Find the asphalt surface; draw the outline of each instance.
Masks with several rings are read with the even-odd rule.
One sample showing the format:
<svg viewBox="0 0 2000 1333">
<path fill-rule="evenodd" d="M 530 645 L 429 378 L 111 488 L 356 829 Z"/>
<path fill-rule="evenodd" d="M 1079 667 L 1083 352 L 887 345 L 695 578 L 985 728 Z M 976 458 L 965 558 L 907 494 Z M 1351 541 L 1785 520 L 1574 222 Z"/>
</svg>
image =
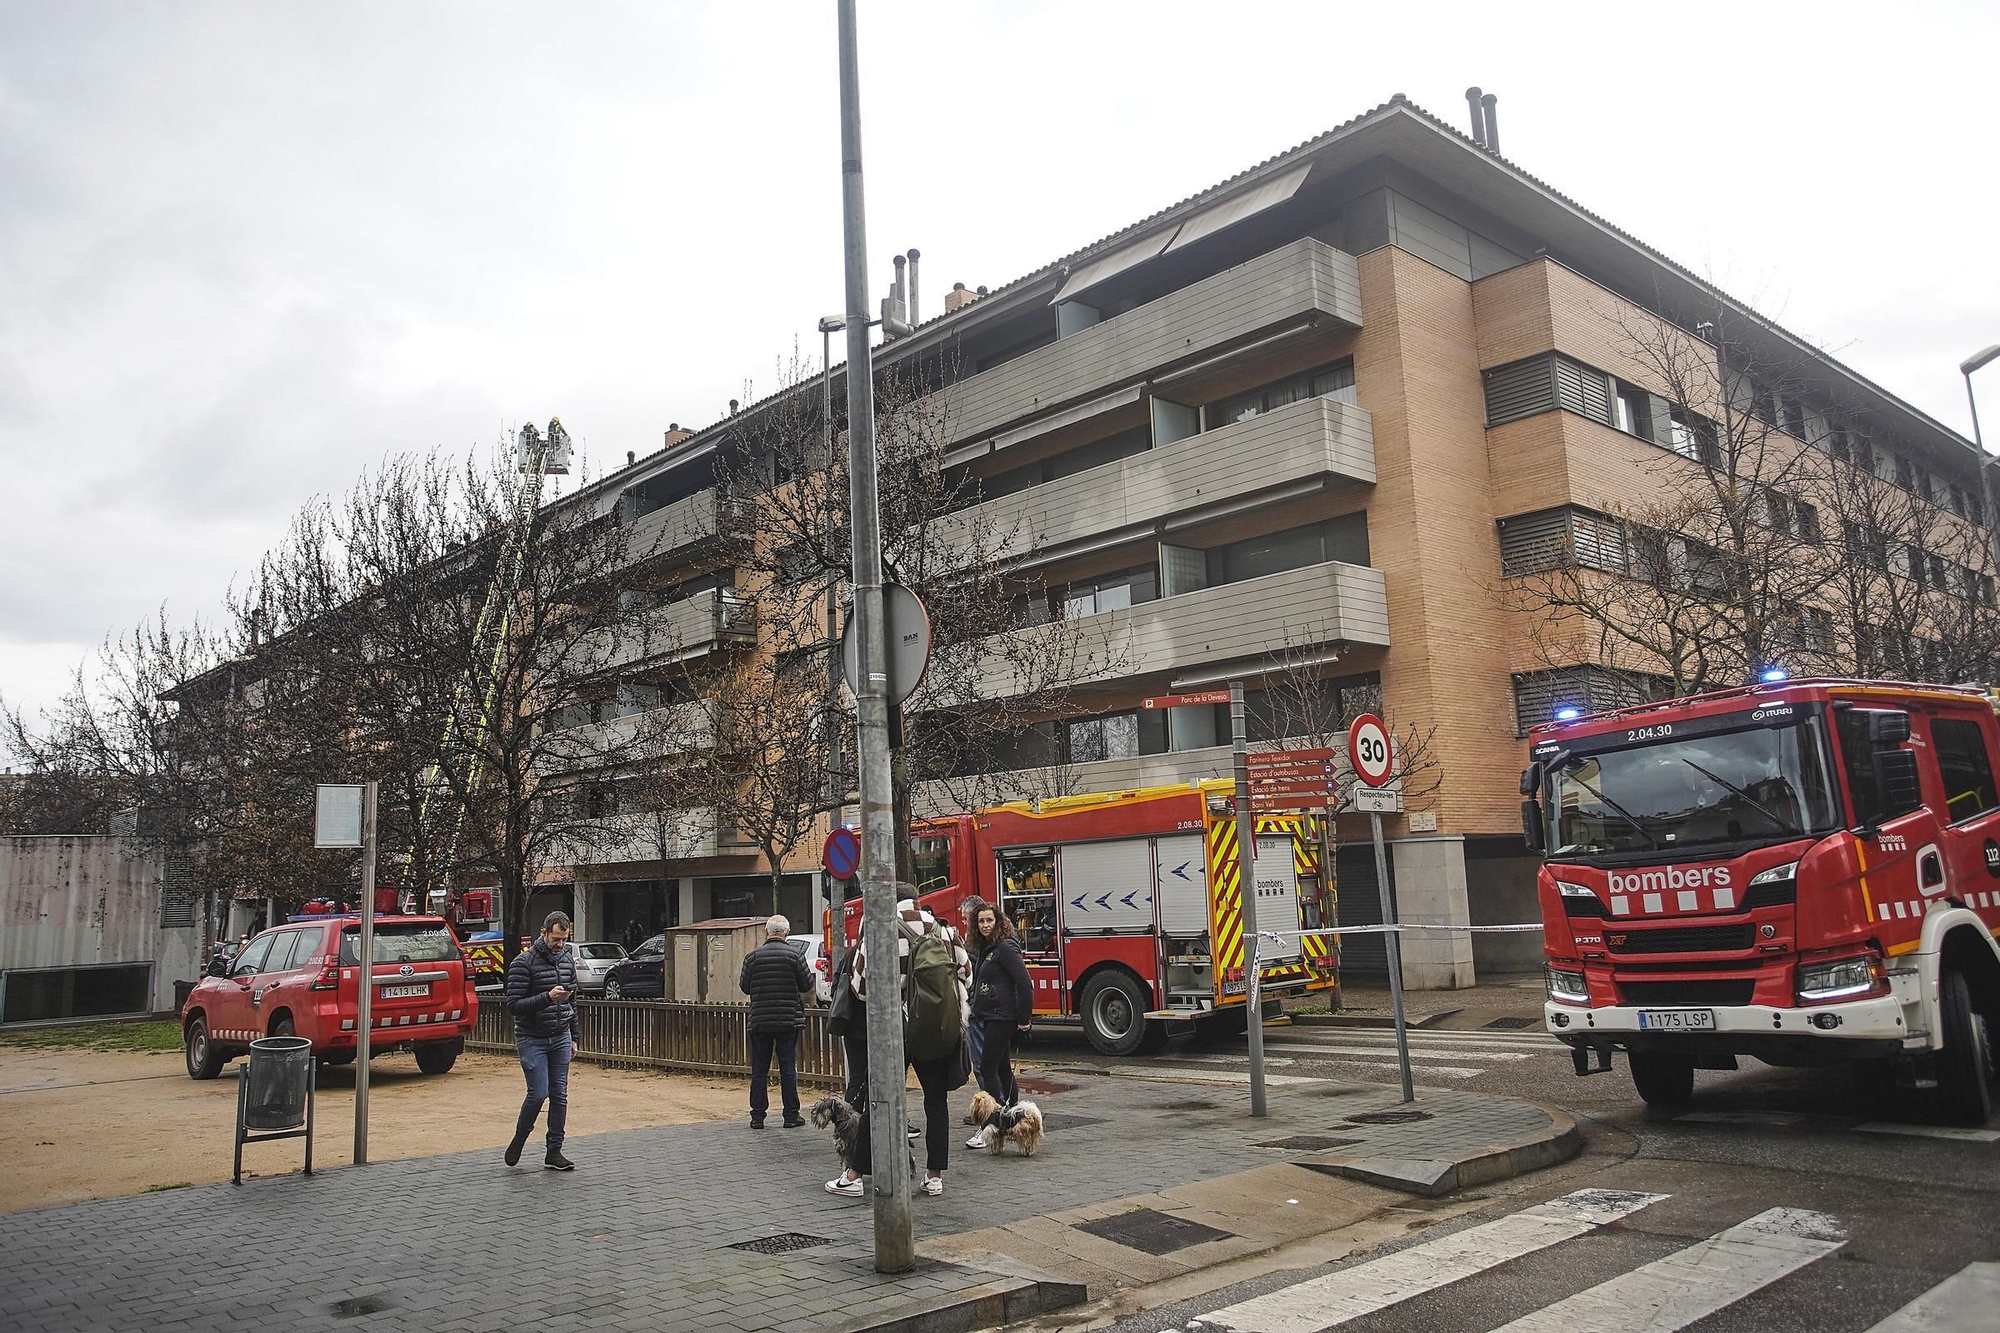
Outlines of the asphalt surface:
<svg viewBox="0 0 2000 1333">
<path fill-rule="evenodd" d="M 1491 1206 L 1341 1262 L 1282 1271 L 1104 1325 L 1118 1333 L 1153 1333 L 1199 1325 L 1214 1330 L 1423 1329 L 1436 1333 L 1590 1329 L 1686 1329 L 1709 1333 L 1861 1333 L 1934 1288 L 1948 1309 L 1942 1317 L 1887 1328 L 2000 1331 L 2000 1268 L 1967 1268 L 2000 1260 L 2000 1116 L 1981 1131 L 1939 1125 L 1920 1095 L 1882 1086 L 1846 1067 L 1787 1071 L 1745 1060 L 1740 1071 L 1699 1073 L 1694 1105 L 1673 1115 L 1647 1109 L 1636 1096 L 1620 1056 L 1612 1073 L 1577 1078 L 1566 1049 L 1538 1031 L 1504 1028 L 1410 1033 L 1416 1085 L 1520 1097 L 1569 1110 L 1585 1133 L 1585 1152 L 1568 1165 L 1479 1191 Z M 1524 1253 L 1499 1250 L 1478 1270 L 1414 1295 L 1408 1273 L 1442 1271 L 1426 1250 L 1392 1268 L 1366 1270 L 1370 1261 L 1520 1215 L 1581 1189 L 1657 1195 L 1618 1219 Z M 1394 1033 L 1373 1028 L 1272 1028 L 1265 1030 L 1272 1100 L 1305 1094 L 1315 1078 L 1397 1080 Z M 1242 1076 L 1248 1065 L 1240 1039 L 1174 1046 L 1150 1059 L 1156 1067 Z M 1141 1071 L 1146 1060 L 1106 1060 L 1071 1033 L 1038 1035 L 1038 1059 Z M 1360 1296 L 1393 1278 L 1388 1295 Z"/>
</svg>

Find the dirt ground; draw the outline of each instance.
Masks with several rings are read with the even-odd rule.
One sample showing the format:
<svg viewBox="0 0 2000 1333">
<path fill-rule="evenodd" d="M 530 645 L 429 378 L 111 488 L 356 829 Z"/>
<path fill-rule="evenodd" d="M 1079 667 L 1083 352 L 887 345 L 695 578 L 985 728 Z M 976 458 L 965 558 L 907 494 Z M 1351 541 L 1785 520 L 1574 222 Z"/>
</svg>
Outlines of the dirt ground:
<svg viewBox="0 0 2000 1333">
<path fill-rule="evenodd" d="M 179 1052 L 123 1052 L 0 1045 L 0 1192 L 0 1213 L 229 1179 L 237 1088 L 234 1061 L 215 1082 L 189 1080 Z M 467 1053 L 445 1076 L 423 1077 L 409 1053 L 380 1056 L 372 1063 L 369 1154 L 379 1161 L 506 1145 L 524 1088 L 519 1065 L 510 1057 Z M 569 1135 L 584 1135 L 628 1128 L 748 1116 L 745 1084 L 693 1075 L 615 1070 L 580 1062 L 572 1066 Z M 316 1106 L 315 1168 L 345 1164 L 352 1158 L 354 1069 L 322 1069 Z M 299 1170 L 303 1160 L 303 1139 L 245 1145 L 245 1174 L 276 1175 Z"/>
</svg>

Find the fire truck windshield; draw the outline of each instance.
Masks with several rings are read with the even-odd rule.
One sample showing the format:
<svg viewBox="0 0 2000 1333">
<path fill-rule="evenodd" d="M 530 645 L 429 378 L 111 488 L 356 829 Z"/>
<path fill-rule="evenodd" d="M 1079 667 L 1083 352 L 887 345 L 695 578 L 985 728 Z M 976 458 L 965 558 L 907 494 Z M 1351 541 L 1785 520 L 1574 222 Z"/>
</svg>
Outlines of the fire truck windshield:
<svg viewBox="0 0 2000 1333">
<path fill-rule="evenodd" d="M 1560 758 L 1548 775 L 1553 831 L 1551 858 L 1666 852 L 1678 857 L 1695 848 L 1723 850 L 1831 831 L 1839 819 L 1821 724 L 1816 718 L 1781 727 L 1762 727 L 1659 740 L 1622 749 L 1595 750 Z"/>
</svg>

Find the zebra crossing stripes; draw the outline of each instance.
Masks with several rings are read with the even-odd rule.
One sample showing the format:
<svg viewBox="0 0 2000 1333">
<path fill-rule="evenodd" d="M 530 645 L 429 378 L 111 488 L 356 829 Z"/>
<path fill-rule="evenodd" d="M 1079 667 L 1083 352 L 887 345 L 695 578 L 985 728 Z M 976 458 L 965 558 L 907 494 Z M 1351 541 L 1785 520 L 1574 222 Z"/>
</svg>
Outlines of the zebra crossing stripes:
<svg viewBox="0 0 2000 1333">
<path fill-rule="evenodd" d="M 1834 1218 L 1803 1209 L 1771 1208 L 1708 1239 L 1561 1300 L 1503 1326 L 1494 1333 L 1574 1333 L 1583 1328 L 1595 1333 L 1662 1333 L 1683 1328 L 1750 1295 L 1794 1271 L 1840 1250 L 1846 1243 L 1846 1232 Z"/>
<path fill-rule="evenodd" d="M 1563 1048 L 1551 1036 L 1524 1034 L 1491 1034 L 1471 1031 L 1467 1032 L 1411 1034 L 1410 1049 L 1413 1068 L 1425 1076 L 1452 1080 L 1473 1078 L 1506 1064 L 1563 1054 Z M 1266 1033 L 1266 1049 L 1305 1062 L 1324 1062 L 1373 1069 L 1396 1069 L 1394 1033 L 1380 1029 L 1321 1028 Z"/>
<path fill-rule="evenodd" d="M 1586 1188 L 1513 1214 L 1233 1305 L 1200 1317 L 1200 1323 L 1261 1333 L 1316 1333 L 1589 1232 L 1669 1196 Z"/>
<path fill-rule="evenodd" d="M 2000 1307 L 2000 1261 L 1970 1264 L 1870 1328 L 1867 1333 L 1943 1333 L 1947 1330 L 1970 1330 L 1983 1327 Z"/>
</svg>

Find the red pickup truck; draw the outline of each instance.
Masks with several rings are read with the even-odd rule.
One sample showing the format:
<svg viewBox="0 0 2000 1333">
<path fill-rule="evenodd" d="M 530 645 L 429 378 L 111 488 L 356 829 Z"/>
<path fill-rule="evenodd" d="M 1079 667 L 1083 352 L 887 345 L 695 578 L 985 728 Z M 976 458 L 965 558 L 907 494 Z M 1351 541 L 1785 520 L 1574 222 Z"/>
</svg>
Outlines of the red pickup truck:
<svg viewBox="0 0 2000 1333">
<path fill-rule="evenodd" d="M 356 1056 L 359 994 L 359 919 L 348 916 L 283 924 L 256 935 L 228 964 L 220 964 L 193 989 L 181 1013 L 188 1075 L 195 1079 L 211 1079 L 254 1038 L 293 1034 L 309 1039 L 317 1057 L 330 1064 L 350 1063 Z M 438 916 L 376 917 L 373 939 L 371 1055 L 410 1046 L 424 1074 L 450 1071 L 475 1023 L 478 1003 L 459 944 L 448 924 Z"/>
</svg>

